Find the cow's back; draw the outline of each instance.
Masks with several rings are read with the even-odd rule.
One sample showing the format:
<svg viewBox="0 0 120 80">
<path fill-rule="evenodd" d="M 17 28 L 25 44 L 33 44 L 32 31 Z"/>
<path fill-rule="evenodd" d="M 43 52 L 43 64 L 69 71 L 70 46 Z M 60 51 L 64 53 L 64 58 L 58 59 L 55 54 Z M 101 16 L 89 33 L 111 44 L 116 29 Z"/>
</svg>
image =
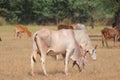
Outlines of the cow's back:
<svg viewBox="0 0 120 80">
<path fill-rule="evenodd" d="M 15 30 L 16 28 L 16 31 L 21 32 L 19 31 L 24 32 L 27 30 L 27 29 L 28 28 L 23 26 L 19 25 L 21 26 L 16 26 Z"/>
<path fill-rule="evenodd" d="M 57 51 L 54 52 L 64 51 L 68 48 L 72 48 L 75 47 L 75 39 L 73 33 L 73 31 L 71 30 L 65 29 L 61 29 L 63 30 L 53 31 L 52 30 L 51 37 L 51 42 L 52 40 L 51 44 L 51 48 L 55 48 L 53 49 Z"/>
<path fill-rule="evenodd" d="M 40 29 L 40 30 L 36 32 L 41 40 L 42 40 L 48 45 L 50 45 L 50 41 L 51 43 L 50 38 L 51 30 L 50 30 L 46 28 L 44 28 Z"/>
</svg>

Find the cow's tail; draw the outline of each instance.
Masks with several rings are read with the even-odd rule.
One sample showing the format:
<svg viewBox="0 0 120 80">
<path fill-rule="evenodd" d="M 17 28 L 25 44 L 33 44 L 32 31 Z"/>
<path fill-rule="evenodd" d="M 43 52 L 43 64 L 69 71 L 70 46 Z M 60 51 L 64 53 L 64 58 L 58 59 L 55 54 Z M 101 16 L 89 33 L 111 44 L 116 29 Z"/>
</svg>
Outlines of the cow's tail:
<svg viewBox="0 0 120 80">
<path fill-rule="evenodd" d="M 31 57 L 31 63 L 32 75 L 34 71 L 33 67 L 34 69 L 34 63 L 36 62 L 36 58 L 37 54 L 41 55 L 39 47 L 38 43 L 39 45 L 39 39 L 37 31 L 33 36 L 33 51 Z"/>
<path fill-rule="evenodd" d="M 36 38 L 37 34 L 36 32 L 33 36 L 33 52 L 31 56 L 31 62 L 35 63 L 36 61 L 36 55 L 37 51 L 36 53 L 37 50 L 35 48 L 37 40 Z"/>
<path fill-rule="evenodd" d="M 41 52 L 39 47 L 41 47 L 37 44 L 39 44 L 39 39 L 37 38 L 39 38 L 37 33 L 35 33 L 34 37 L 33 35 L 33 40 L 35 48 L 36 48 L 35 51 L 34 55 L 33 56 L 33 61 L 36 62 L 36 54 L 39 54 L 41 57 Z"/>
</svg>

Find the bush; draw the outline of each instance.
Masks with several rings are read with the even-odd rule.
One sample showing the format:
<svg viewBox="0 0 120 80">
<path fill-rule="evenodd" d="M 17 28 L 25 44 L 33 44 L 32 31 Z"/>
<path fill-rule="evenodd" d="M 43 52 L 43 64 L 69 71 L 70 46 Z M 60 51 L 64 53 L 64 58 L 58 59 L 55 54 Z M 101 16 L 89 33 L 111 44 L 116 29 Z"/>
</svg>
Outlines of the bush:
<svg viewBox="0 0 120 80">
<path fill-rule="evenodd" d="M 5 25 L 7 23 L 5 19 L 2 17 L 0 17 L 0 26 Z"/>
</svg>

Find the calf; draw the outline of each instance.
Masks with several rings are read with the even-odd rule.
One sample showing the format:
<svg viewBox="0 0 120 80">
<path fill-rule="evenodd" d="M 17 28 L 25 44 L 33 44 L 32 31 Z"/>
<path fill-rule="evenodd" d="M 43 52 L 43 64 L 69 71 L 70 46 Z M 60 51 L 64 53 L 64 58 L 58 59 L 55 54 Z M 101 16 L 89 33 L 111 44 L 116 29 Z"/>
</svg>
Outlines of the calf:
<svg viewBox="0 0 120 80">
<path fill-rule="evenodd" d="M 20 25 L 16 27 L 15 28 L 15 37 L 17 37 L 21 38 L 22 34 L 22 33 L 26 33 L 28 36 L 29 37 L 33 36 L 32 35 L 32 34 L 28 29 L 27 27 Z"/>
<path fill-rule="evenodd" d="M 59 54 L 64 54 L 62 55 L 66 54 L 65 59 L 65 73 L 67 76 L 68 72 L 68 62 L 70 58 L 74 61 L 73 65 L 77 64 L 79 68 L 80 72 L 84 67 L 84 57 L 82 57 L 81 53 L 80 55 L 80 50 L 79 46 L 74 37 L 73 31 L 71 30 L 66 30 L 64 29 L 56 31 L 52 30 L 44 29 L 42 29 L 38 31 L 33 35 L 33 51 L 31 56 L 31 60 L 32 76 L 34 73 L 33 71 L 34 63 L 36 60 L 36 55 L 38 51 L 41 56 L 42 65 L 42 69 L 43 69 L 45 75 L 47 75 L 47 73 L 45 67 L 45 61 L 46 55 L 55 55 L 55 56 Z"/>
</svg>

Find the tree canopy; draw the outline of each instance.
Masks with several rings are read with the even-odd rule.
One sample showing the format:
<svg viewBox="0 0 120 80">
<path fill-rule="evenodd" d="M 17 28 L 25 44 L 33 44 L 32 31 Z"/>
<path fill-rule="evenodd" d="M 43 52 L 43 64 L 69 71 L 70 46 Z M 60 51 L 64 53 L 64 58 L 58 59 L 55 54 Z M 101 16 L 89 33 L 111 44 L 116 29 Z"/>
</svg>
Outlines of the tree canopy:
<svg viewBox="0 0 120 80">
<path fill-rule="evenodd" d="M 120 10 L 120 1 L 118 0 L 0 0 L 0 16 L 5 18 L 8 22 L 13 23 L 27 23 L 25 24 L 31 23 L 44 24 L 49 22 L 54 23 L 56 24 L 65 19 L 67 19 L 71 22 L 85 22 L 90 21 L 92 22 L 96 20 L 102 20 L 100 19 L 110 18 L 114 17 L 116 11 Z"/>
</svg>

